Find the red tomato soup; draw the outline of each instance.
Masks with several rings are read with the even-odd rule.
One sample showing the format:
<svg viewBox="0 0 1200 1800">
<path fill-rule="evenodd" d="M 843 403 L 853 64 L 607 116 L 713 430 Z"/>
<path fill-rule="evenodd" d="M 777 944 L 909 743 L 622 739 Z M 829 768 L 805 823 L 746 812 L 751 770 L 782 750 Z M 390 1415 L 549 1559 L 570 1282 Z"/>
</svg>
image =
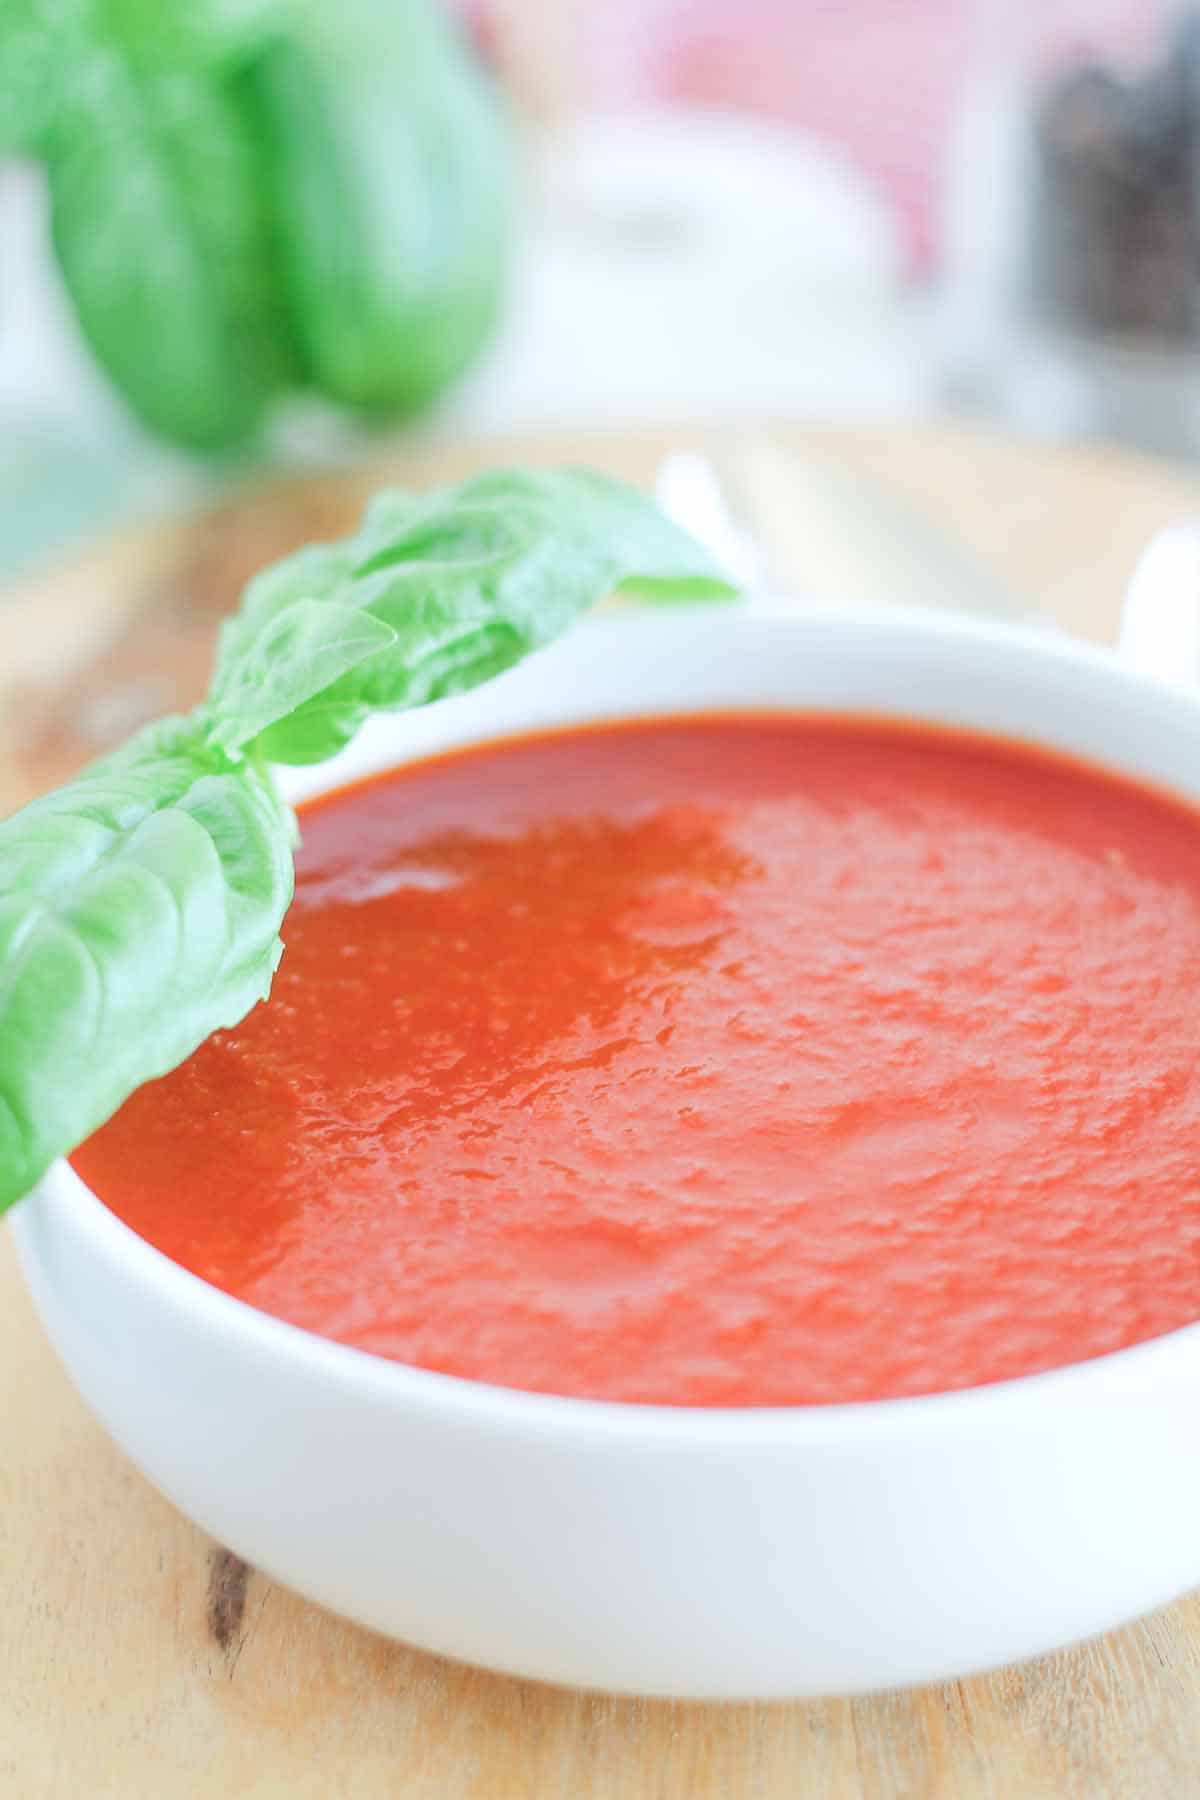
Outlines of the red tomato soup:
<svg viewBox="0 0 1200 1800">
<path fill-rule="evenodd" d="M 80 1173 L 135 1231 L 208 1281 L 281 1318 L 388 1358 L 519 1388 L 632 1401 L 734 1406 L 863 1400 L 960 1388 L 1087 1358 L 1178 1327 L 1200 1314 L 1200 1001 L 1200 817 L 1162 795 L 1026 748 L 916 727 L 811 716 L 752 715 L 606 725 L 485 745 L 361 783 L 304 808 L 297 894 L 271 1001 L 136 1096 L 73 1159 Z"/>
</svg>

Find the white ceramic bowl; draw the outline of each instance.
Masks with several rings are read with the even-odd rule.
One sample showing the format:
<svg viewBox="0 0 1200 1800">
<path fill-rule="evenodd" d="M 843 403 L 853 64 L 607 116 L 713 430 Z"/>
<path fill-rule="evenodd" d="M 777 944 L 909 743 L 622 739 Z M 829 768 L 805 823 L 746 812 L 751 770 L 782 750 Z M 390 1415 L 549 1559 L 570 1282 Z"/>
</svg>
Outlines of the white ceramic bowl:
<svg viewBox="0 0 1200 1800">
<path fill-rule="evenodd" d="M 757 1410 L 678 1409 L 554 1399 L 422 1372 L 335 1345 L 258 1313 L 176 1267 L 116 1220 L 62 1163 L 13 1214 L 20 1255 L 40 1315 L 81 1393 L 142 1471 L 207 1531 L 276 1578 L 369 1626 L 458 1658 L 552 1681 L 641 1693 L 733 1697 L 845 1692 L 948 1676 L 1036 1653 L 1135 1615 L 1200 1581 L 1200 1327 L 1052 1373 L 949 1395 L 859 1405 Z M 1200 799 L 1200 695 L 1129 673 L 1102 651 L 938 615 L 813 610 L 774 617 L 717 609 L 600 620 L 477 695 L 371 728 L 340 760 L 295 783 L 300 795 L 429 750 L 522 727 L 602 717 L 715 708 L 830 707 L 962 723 L 1069 750 Z"/>
</svg>

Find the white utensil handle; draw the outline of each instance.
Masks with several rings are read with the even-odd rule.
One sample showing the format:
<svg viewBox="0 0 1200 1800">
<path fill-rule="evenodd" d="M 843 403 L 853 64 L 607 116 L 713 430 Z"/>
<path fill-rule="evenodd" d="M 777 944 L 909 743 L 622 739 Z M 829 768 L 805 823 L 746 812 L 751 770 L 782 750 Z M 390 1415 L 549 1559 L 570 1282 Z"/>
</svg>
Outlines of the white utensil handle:
<svg viewBox="0 0 1200 1800">
<path fill-rule="evenodd" d="M 1116 648 L 1119 658 L 1143 672 L 1174 681 L 1200 679 L 1200 520 L 1167 528 L 1151 539 L 1136 565 L 1124 598 Z"/>
</svg>

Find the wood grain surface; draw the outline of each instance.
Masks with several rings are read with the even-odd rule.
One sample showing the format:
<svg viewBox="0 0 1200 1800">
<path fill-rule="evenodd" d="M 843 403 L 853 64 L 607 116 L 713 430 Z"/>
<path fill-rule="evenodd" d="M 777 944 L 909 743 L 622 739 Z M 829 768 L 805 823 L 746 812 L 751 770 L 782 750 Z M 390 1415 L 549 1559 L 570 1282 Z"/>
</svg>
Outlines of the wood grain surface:
<svg viewBox="0 0 1200 1800">
<path fill-rule="evenodd" d="M 1200 1598 L 1193 1597 L 1108 1637 L 1021 1667 L 940 1687 L 855 1701 L 720 1707 L 571 1695 L 451 1665 L 351 1627 L 272 1584 L 196 1531 L 126 1463 L 73 1394 L 35 1322 L 4 1235 L 0 1260 L 0 1794 L 19 1800 L 181 1800 L 209 1796 L 296 1800 L 742 1800 L 949 1800 L 1169 1800 L 1200 1795 Z M 342 529 L 381 478 L 425 484 L 504 457 L 591 461 L 648 480 L 666 444 L 660 436 L 408 451 L 357 470 L 239 495 L 210 516 L 129 532 L 0 596 L 0 806 L 16 805 L 152 714 L 192 701 L 204 683 L 215 624 L 253 568 L 301 540 Z M 1156 527 L 1200 509 L 1200 480 L 1098 451 L 1066 454 L 944 433 L 807 434 L 782 428 L 689 443 L 713 456 L 780 570 L 799 588 L 833 583 L 811 519 L 786 498 L 813 450 L 855 472 L 864 493 L 900 495 L 911 517 L 958 534 L 1020 600 L 1101 641 L 1111 636 L 1122 589 L 1140 546 Z"/>
</svg>

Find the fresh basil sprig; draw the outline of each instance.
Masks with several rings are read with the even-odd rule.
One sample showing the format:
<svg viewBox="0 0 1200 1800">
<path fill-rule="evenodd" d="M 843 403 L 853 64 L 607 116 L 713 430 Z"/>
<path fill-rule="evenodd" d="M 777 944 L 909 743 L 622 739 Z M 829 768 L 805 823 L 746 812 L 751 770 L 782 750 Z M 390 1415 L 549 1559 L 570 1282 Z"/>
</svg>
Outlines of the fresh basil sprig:
<svg viewBox="0 0 1200 1800">
<path fill-rule="evenodd" d="M 232 756 L 252 752 L 269 761 L 300 764 L 322 760 L 340 750 L 371 712 L 415 706 L 469 689 L 555 637 L 602 594 L 630 583 L 649 596 L 721 594 L 729 590 L 703 551 L 635 491 L 588 470 L 497 471 L 421 497 L 384 492 L 369 505 L 360 532 L 339 544 L 305 549 L 250 582 L 239 614 L 224 627 L 210 698 L 213 741 Z"/>
<path fill-rule="evenodd" d="M 143 424 L 171 442 L 210 453 L 252 445 L 288 395 L 314 394 L 377 420 L 425 407 L 470 365 L 495 323 L 507 286 L 514 200 L 512 131 L 501 97 L 439 0 L 0 0 L 0 156 L 14 151 L 43 163 L 49 197 L 52 245 L 68 298 L 97 361 Z"/>
<path fill-rule="evenodd" d="M 342 747 L 371 712 L 418 705 L 477 685 L 551 639 L 609 590 L 632 586 L 661 598 L 718 597 L 732 591 L 705 553 L 636 491 L 586 471 L 512 471 L 491 474 L 422 497 L 388 492 L 372 502 L 357 533 L 338 543 L 304 549 L 256 577 L 224 631 L 209 697 L 192 713 L 153 725 L 70 784 L 0 823 L 0 1211 L 24 1194 L 54 1161 L 98 1127 L 136 1087 L 179 1064 L 214 1030 L 235 1024 L 267 992 L 282 949 L 278 933 L 292 893 L 293 819 L 274 791 L 267 763 L 318 761 Z"/>
</svg>

